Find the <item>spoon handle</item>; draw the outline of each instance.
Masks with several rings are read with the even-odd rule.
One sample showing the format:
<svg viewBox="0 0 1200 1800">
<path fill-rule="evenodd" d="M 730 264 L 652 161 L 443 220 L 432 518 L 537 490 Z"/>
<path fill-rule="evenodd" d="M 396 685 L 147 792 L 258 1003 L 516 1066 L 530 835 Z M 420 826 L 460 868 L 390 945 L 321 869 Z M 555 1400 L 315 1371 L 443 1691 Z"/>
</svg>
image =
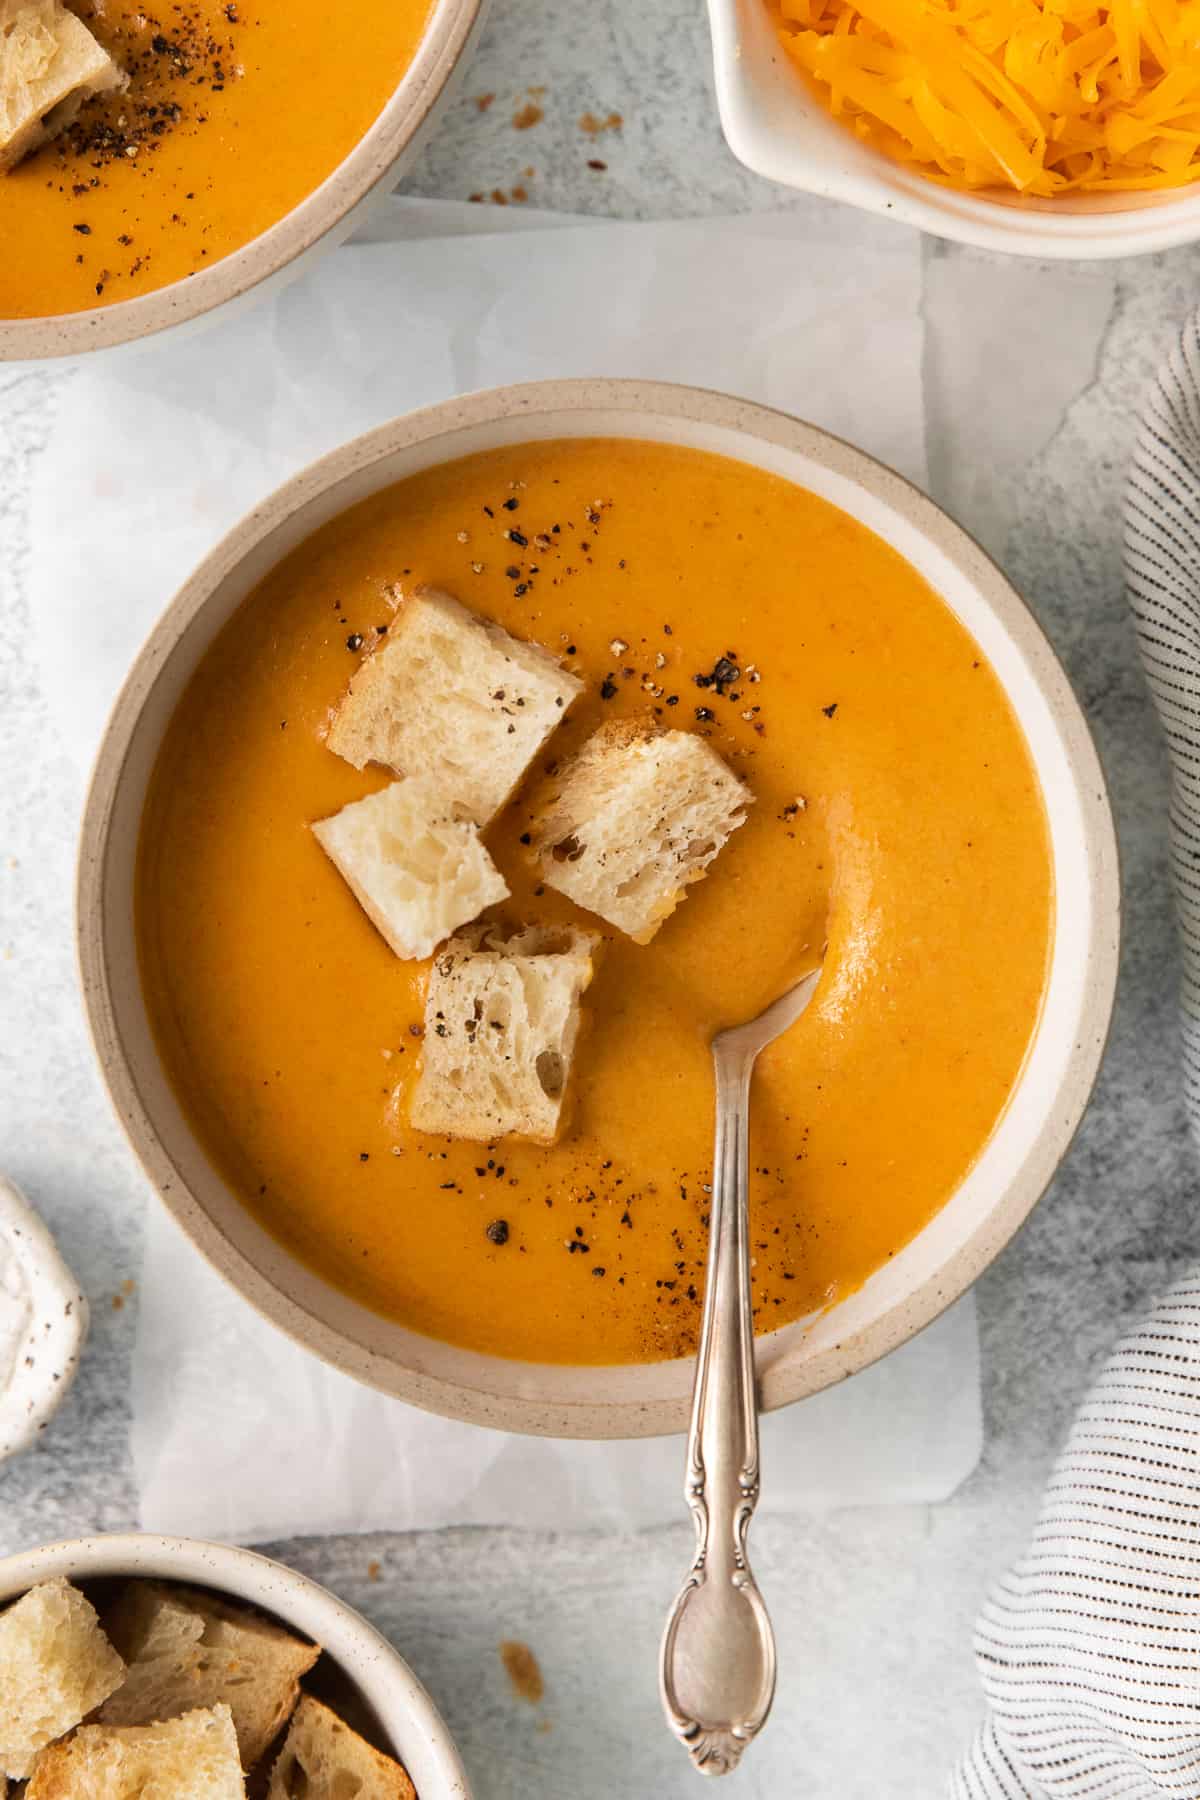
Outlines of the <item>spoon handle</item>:
<svg viewBox="0 0 1200 1800">
<path fill-rule="evenodd" d="M 719 1775 L 732 1770 L 767 1718 L 775 1688 L 775 1644 L 767 1612 L 747 1561 L 746 1537 L 759 1494 L 759 1458 L 751 1302 L 748 1209 L 749 1092 L 754 1055 L 739 1047 L 716 1044 L 716 1126 L 707 1282 L 688 1443 L 686 1496 L 696 1527 L 697 1553 L 668 1621 L 662 1647 L 661 1694 L 668 1721 L 702 1773 Z"/>
</svg>

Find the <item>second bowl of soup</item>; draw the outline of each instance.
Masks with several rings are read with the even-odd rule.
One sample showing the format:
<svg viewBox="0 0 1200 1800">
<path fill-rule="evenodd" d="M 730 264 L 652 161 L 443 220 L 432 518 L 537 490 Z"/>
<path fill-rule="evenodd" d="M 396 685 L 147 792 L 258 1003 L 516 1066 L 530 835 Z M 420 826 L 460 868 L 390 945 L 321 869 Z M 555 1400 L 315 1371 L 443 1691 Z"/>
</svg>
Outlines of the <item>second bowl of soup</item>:
<svg viewBox="0 0 1200 1800">
<path fill-rule="evenodd" d="M 1039 1198 L 1082 1112 L 1108 1024 L 1117 938 L 1115 851 L 1101 776 L 1084 722 L 1049 645 L 997 570 L 928 501 L 857 452 L 780 414 L 691 390 L 586 381 L 501 391 L 439 406 L 370 435 L 298 477 L 232 535 L 172 605 L 141 656 L 110 725 L 87 811 L 79 896 L 84 982 L 100 1055 L 122 1117 L 158 1189 L 202 1250 L 274 1322 L 348 1371 L 432 1409 L 519 1429 L 615 1436 L 682 1427 L 702 1301 L 712 1120 L 711 1034 L 759 1009 L 824 951 L 822 983 L 806 1018 L 762 1058 L 753 1097 L 752 1246 L 763 1403 L 778 1406 L 856 1369 L 918 1330 L 970 1282 Z M 555 1143 L 482 1127 L 432 1127 L 414 1096 L 447 1028 L 428 993 L 447 963 L 403 953 L 311 827 L 434 765 L 446 668 L 400 653 L 414 608 L 433 594 L 536 651 L 564 692 L 509 799 L 468 830 L 500 881 L 481 901 L 490 943 L 525 929 L 591 939 L 583 1029 L 569 1056 L 573 1107 Z M 705 871 L 647 937 L 622 909 L 569 880 L 576 838 L 538 849 L 582 748 L 599 741 L 669 743 L 743 785 L 733 835 L 691 847 Z M 338 709 L 386 666 L 433 721 L 392 766 L 348 753 Z"/>
<path fill-rule="evenodd" d="M 348 231 L 359 207 L 396 178 L 428 127 L 479 22 L 483 0 L 369 0 L 354 8 L 331 9 L 312 0 L 194 0 L 158 9 L 128 0 L 12 0 L 0 32 L 0 360 L 73 354 L 136 339 L 200 317 L 301 265 L 304 258 Z M 63 126 L 44 138 L 36 101 L 53 99 L 87 73 L 99 90 L 76 109 L 80 93 L 65 93 Z"/>
</svg>

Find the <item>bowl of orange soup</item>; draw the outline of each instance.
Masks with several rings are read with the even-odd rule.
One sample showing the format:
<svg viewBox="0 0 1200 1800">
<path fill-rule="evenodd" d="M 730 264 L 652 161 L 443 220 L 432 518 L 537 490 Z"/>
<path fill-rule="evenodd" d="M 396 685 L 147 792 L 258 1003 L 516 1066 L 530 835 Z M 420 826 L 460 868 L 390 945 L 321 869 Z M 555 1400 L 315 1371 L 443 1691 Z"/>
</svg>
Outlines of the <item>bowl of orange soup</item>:
<svg viewBox="0 0 1200 1800">
<path fill-rule="evenodd" d="M 0 360 L 65 355 L 123 343 L 199 317 L 279 276 L 344 235 L 373 195 L 386 191 L 424 137 L 480 22 L 483 0 L 369 0 L 352 8 L 331 8 L 312 0 L 200 0 L 158 9 L 126 0 L 13 0 L 22 42 L 6 59 L 0 34 L 0 241 L 20 249 L 0 256 Z M 14 131 L 40 81 L 49 99 L 74 78 L 72 59 L 107 58 L 94 79 L 113 85 L 83 101 L 72 121 L 45 142 L 25 134 L 5 168 L 5 120 Z M 28 80 L 5 95 L 4 80 L 23 52 Z M 62 102 L 73 112 L 79 94 Z"/>
<path fill-rule="evenodd" d="M 438 405 L 369 433 L 296 477 L 234 530 L 172 601 L 139 657 L 109 723 L 86 810 L 78 891 L 82 977 L 94 1040 L 118 1113 L 153 1183 L 190 1238 L 254 1307 L 335 1366 L 417 1405 L 471 1421 L 555 1435 L 630 1436 L 684 1427 L 703 1295 L 713 1108 L 709 1040 L 720 1026 L 753 1015 L 825 947 L 822 981 L 806 1016 L 760 1058 L 753 1094 L 751 1236 L 762 1404 L 776 1408 L 849 1375 L 920 1330 L 976 1278 L 1044 1192 L 1082 1115 L 1106 1037 L 1117 964 L 1117 855 L 1102 774 L 1082 713 L 1048 641 L 995 565 L 927 499 L 856 450 L 778 412 L 698 390 L 637 382 L 570 381 L 496 390 Z M 546 652 L 574 694 L 561 722 L 482 839 L 509 891 L 484 921 L 592 934 L 597 949 L 574 1061 L 575 1111 L 554 1144 L 512 1134 L 481 1141 L 415 1129 L 409 1112 L 427 1053 L 426 993 L 437 964 L 396 954 L 315 838 L 311 825 L 384 789 L 391 773 L 333 753 L 330 723 L 420 585 Z M 639 943 L 556 888 L 535 856 L 537 786 L 614 721 L 696 735 L 745 786 L 746 818 L 650 941 Z M 422 706 L 444 673 L 427 660 L 417 668 Z"/>
</svg>

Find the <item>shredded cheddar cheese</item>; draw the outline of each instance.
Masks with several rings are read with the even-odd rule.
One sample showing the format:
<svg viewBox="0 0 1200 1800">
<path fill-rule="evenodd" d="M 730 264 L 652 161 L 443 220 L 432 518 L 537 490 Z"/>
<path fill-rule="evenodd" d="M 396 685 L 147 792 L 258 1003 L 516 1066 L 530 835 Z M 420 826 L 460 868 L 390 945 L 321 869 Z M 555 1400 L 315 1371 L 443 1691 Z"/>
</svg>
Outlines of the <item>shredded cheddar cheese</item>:
<svg viewBox="0 0 1200 1800">
<path fill-rule="evenodd" d="M 1176 187 L 1200 179 L 1200 0 L 888 0 L 769 0 L 784 48 L 841 119 L 860 137 L 938 181 L 966 189 L 1006 187 L 1028 195 L 1051 197 L 1076 190 L 1121 191 Z"/>
</svg>

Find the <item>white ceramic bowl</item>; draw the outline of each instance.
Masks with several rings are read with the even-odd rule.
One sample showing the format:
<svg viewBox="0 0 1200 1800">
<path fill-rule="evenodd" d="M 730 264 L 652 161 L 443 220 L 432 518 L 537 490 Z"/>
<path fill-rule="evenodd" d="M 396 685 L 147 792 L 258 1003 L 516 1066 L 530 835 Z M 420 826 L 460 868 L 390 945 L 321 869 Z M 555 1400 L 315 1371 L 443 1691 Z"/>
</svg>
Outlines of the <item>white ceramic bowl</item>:
<svg viewBox="0 0 1200 1800">
<path fill-rule="evenodd" d="M 524 385 L 435 405 L 371 432 L 309 468 L 273 495 L 226 538 L 168 607 L 140 655 L 113 712 L 97 763 L 83 825 L 78 896 L 81 973 L 94 1042 L 120 1118 L 157 1191 L 194 1243 L 252 1304 L 290 1335 L 346 1372 L 430 1410 L 498 1427 L 560 1436 L 629 1437 L 684 1429 L 692 1380 L 690 1359 L 623 1367 L 542 1365 L 487 1356 L 417 1335 L 362 1308 L 305 1268 L 262 1229 L 212 1168 L 170 1089 L 153 1042 L 138 976 L 133 925 L 134 856 L 147 783 L 171 712 L 209 643 L 264 574 L 320 525 L 378 489 L 430 466 L 492 447 L 535 439 L 610 435 L 689 445 L 744 460 L 808 488 L 872 529 L 922 573 L 971 633 L 994 668 L 1024 729 L 1041 781 L 1049 818 L 1059 919 L 1042 1018 L 1009 1108 L 967 1179 L 923 1231 L 860 1289 L 809 1325 L 792 1324 L 758 1340 L 762 1404 L 773 1408 L 823 1388 L 885 1354 L 927 1324 L 972 1282 L 1022 1222 L 1048 1184 L 1082 1115 L 1106 1038 L 1117 966 L 1119 895 L 1116 848 L 1102 774 L 1082 713 L 1053 651 L 1022 601 L 984 553 L 932 503 L 895 474 L 827 434 L 767 408 L 690 388 L 640 382 L 586 380 Z"/>
<path fill-rule="evenodd" d="M 135 341 L 208 318 L 217 309 L 263 294 L 300 274 L 313 261 L 345 238 L 375 199 L 389 192 L 435 126 L 482 22 L 486 0 L 431 0 L 429 18 L 411 65 L 377 119 L 345 159 L 311 194 L 254 240 L 191 276 L 150 293 L 77 313 L 18 319 L 0 319 L 0 362 L 71 356 Z"/>
<path fill-rule="evenodd" d="M 407 1768 L 421 1800 L 470 1800 L 470 1786 L 454 1744 L 428 1693 L 393 1647 L 356 1612 L 318 1584 L 271 1559 L 247 1550 L 203 1541 L 138 1534 L 113 1534 L 55 1543 L 0 1559 L 0 1606 L 14 1600 L 38 1582 L 61 1577 L 80 1583 L 115 1577 L 143 1577 L 196 1584 L 259 1607 L 322 1648 L 354 1686 L 381 1729 L 385 1741 Z"/>
<path fill-rule="evenodd" d="M 939 186 L 860 141 L 826 111 L 780 46 L 763 0 L 709 0 L 717 96 L 723 130 L 732 152 L 751 170 L 783 184 L 905 222 L 942 237 L 990 250 L 1054 259 L 1103 259 L 1161 250 L 1200 239 L 1200 186 L 1167 194 L 1083 195 L 1061 200 L 975 195 Z"/>
<path fill-rule="evenodd" d="M 72 1388 L 89 1326 L 89 1302 L 62 1257 L 50 1231 L 15 1184 L 0 1173 L 0 1292 L 7 1317 L 0 1329 L 0 1461 L 29 1447 L 44 1431 Z"/>
</svg>

